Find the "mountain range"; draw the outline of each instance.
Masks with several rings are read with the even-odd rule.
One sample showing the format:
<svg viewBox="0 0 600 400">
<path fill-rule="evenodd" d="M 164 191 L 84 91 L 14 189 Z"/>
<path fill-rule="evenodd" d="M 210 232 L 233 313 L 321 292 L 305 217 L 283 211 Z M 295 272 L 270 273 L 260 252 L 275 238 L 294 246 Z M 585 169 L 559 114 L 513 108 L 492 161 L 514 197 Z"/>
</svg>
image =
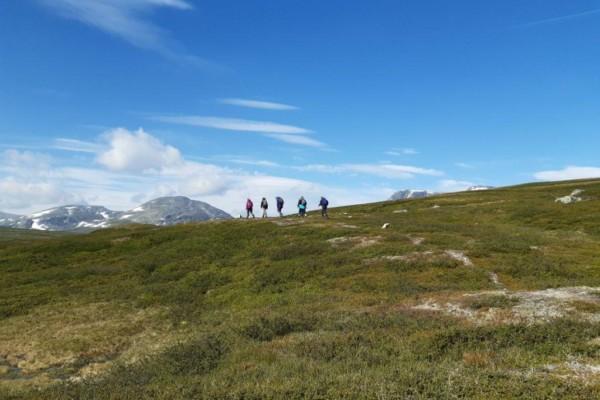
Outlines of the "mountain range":
<svg viewBox="0 0 600 400">
<path fill-rule="evenodd" d="M 0 227 L 54 231 L 89 230 L 112 227 L 129 223 L 137 223 L 164 226 L 182 223 L 232 218 L 229 214 L 204 202 L 193 200 L 186 197 L 179 196 L 175 197 L 163 197 L 152 200 L 128 211 L 122 212 L 110 210 L 102 206 L 74 205 L 68 205 L 49 209 L 26 216 L 14 215 L 0 212 Z"/>
</svg>

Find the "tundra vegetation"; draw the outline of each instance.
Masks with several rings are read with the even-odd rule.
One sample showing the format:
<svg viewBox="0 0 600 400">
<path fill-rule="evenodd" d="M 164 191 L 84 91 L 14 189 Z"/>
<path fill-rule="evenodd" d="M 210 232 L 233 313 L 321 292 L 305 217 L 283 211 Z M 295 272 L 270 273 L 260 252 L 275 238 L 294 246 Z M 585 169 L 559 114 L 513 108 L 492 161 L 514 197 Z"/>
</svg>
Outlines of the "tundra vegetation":
<svg viewBox="0 0 600 400">
<path fill-rule="evenodd" d="M 600 181 L 589 180 L 514 187 L 331 209 L 329 221 L 315 214 L 304 219 L 238 220 L 160 227 L 136 225 L 102 230 L 83 235 L 57 235 L 5 230 L 0 233 L 0 399 L 216 399 L 383 399 L 514 398 L 541 399 L 600 398 Z M 580 201 L 565 204 L 556 200 L 578 189 Z"/>
</svg>

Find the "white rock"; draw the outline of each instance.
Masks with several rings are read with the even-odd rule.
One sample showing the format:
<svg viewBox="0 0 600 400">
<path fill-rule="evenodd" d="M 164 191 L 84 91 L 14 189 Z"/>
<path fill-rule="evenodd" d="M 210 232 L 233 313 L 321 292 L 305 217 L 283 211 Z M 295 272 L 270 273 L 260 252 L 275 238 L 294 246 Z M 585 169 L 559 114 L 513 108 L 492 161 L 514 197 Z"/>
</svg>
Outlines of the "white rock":
<svg viewBox="0 0 600 400">
<path fill-rule="evenodd" d="M 447 255 L 453 259 L 454 259 L 462 263 L 466 266 L 473 266 L 473 264 L 471 260 L 462 252 L 454 250 L 446 250 L 445 253 Z"/>
<path fill-rule="evenodd" d="M 577 202 L 582 201 L 582 198 L 578 196 L 583 193 L 583 190 L 579 189 L 575 189 L 570 195 L 556 198 L 555 202 L 563 204 L 569 204 Z"/>
<path fill-rule="evenodd" d="M 392 225 L 389 223 L 385 223 L 382 227 L 382 229 L 387 229 Z"/>
</svg>

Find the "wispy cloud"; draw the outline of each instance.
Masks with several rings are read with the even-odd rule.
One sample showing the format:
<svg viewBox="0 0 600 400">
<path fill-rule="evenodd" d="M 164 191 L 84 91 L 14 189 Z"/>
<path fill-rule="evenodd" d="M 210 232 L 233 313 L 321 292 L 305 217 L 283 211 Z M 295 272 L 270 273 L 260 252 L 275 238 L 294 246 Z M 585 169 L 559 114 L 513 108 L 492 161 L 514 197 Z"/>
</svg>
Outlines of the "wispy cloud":
<svg viewBox="0 0 600 400">
<path fill-rule="evenodd" d="M 315 139 L 311 137 L 299 135 L 285 134 L 266 134 L 265 136 L 269 137 L 282 142 L 290 144 L 307 146 L 309 147 L 324 148 L 328 145 Z"/>
<path fill-rule="evenodd" d="M 219 102 L 222 104 L 232 105 L 237 106 L 249 108 L 269 110 L 285 111 L 296 110 L 298 109 L 298 107 L 290 105 L 280 103 L 247 99 L 235 98 L 228 98 L 224 99 L 220 99 Z"/>
<path fill-rule="evenodd" d="M 341 164 L 337 165 L 315 164 L 298 167 L 296 168 L 303 171 L 325 173 L 348 173 L 363 174 L 395 179 L 408 179 L 413 178 L 417 175 L 436 176 L 441 176 L 445 174 L 441 171 L 431 169 L 412 166 L 384 163 L 386 164 Z"/>
<path fill-rule="evenodd" d="M 96 153 L 103 147 L 96 143 L 78 140 L 76 139 L 61 138 L 57 138 L 51 147 L 55 149 L 67 151 L 89 153 Z"/>
<path fill-rule="evenodd" d="M 600 9 L 595 9 L 577 13 L 571 14 L 550 18 L 535 21 L 523 24 L 517 26 L 517 28 L 524 28 L 542 25 L 558 23 L 569 21 L 598 14 L 600 14 Z"/>
<path fill-rule="evenodd" d="M 553 170 L 541 171 L 534 174 L 534 177 L 539 180 L 548 181 L 555 181 L 579 179 L 600 178 L 600 167 L 594 167 L 568 166 L 563 169 L 559 170 Z"/>
<path fill-rule="evenodd" d="M 393 149 L 385 152 L 386 155 L 396 156 L 411 155 L 416 155 L 420 153 L 415 149 L 413 148 L 395 148 Z"/>
<path fill-rule="evenodd" d="M 467 169 L 471 169 L 476 168 L 471 164 L 462 162 L 458 162 L 454 165 L 460 168 Z"/>
<path fill-rule="evenodd" d="M 318 140 L 305 135 L 313 133 L 311 130 L 296 126 L 267 121 L 261 121 L 241 119 L 203 116 L 154 116 L 149 119 L 161 122 L 183 125 L 209 128 L 240 132 L 248 132 L 257 133 L 275 140 L 290 144 L 321 148 L 326 148 L 326 145 Z"/>
<path fill-rule="evenodd" d="M 169 123 L 226 130 L 235 131 L 263 133 L 286 134 L 290 135 L 299 134 L 307 134 L 313 132 L 307 129 L 295 126 L 266 121 L 261 121 L 229 118 L 202 116 L 156 116 L 151 118 L 152 120 Z"/>
<path fill-rule="evenodd" d="M 265 160 L 255 160 L 243 158 L 232 158 L 234 159 L 230 159 L 226 160 L 226 161 L 237 164 L 243 165 L 247 165 L 272 168 L 280 166 L 279 165 L 279 164 L 271 161 Z"/>
<path fill-rule="evenodd" d="M 157 8 L 169 8 L 183 11 L 187 11 L 193 8 L 191 4 L 184 0 L 38 0 L 64 17 L 76 20 L 118 37 L 137 47 L 158 52 L 165 57 L 198 65 L 211 64 L 197 57 L 182 52 L 178 50 L 181 46 L 169 37 L 169 33 L 152 22 L 148 17 L 148 13 Z"/>
</svg>

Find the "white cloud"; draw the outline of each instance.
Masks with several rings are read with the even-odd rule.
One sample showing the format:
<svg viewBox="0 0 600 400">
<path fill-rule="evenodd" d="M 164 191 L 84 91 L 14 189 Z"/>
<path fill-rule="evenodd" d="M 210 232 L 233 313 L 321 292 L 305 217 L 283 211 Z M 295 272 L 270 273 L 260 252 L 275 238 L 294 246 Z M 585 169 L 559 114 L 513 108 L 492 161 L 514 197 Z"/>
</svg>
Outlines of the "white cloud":
<svg viewBox="0 0 600 400">
<path fill-rule="evenodd" d="M 555 170 L 541 171 L 534 174 L 534 177 L 539 180 L 550 181 L 572 180 L 577 179 L 600 178 L 600 167 L 588 167 L 572 166 L 568 166 L 561 170 Z"/>
<path fill-rule="evenodd" d="M 101 164 L 110 169 L 116 171 L 137 171 L 142 172 L 153 171 L 157 171 L 169 166 L 180 165 L 183 161 L 180 152 L 174 147 L 162 144 L 159 140 L 140 129 L 134 132 L 121 128 L 117 128 L 107 133 L 105 136 L 109 146 L 107 150 L 98 154 L 97 161 Z"/>
<path fill-rule="evenodd" d="M 228 98 L 219 100 L 220 103 L 224 104 L 256 109 L 275 110 L 279 111 L 296 110 L 298 109 L 298 107 L 286 104 L 271 102 L 255 100 L 235 98 Z"/>
<path fill-rule="evenodd" d="M 393 156 L 414 155 L 416 155 L 420 153 L 416 150 L 412 148 L 401 148 L 399 149 L 393 149 L 389 151 L 386 151 L 385 154 Z"/>
<path fill-rule="evenodd" d="M 21 210 L 26 209 L 34 205 L 39 205 L 40 208 L 47 208 L 47 206 L 55 204 L 61 204 L 82 203 L 83 199 L 73 194 L 63 191 L 56 183 L 50 182 L 30 182 L 12 177 L 0 179 L 0 209 L 5 210 Z"/>
<path fill-rule="evenodd" d="M 56 180 L 52 179 L 52 158 L 45 154 L 11 149 L 1 153 L 0 160 L 0 211 L 13 211 L 17 213 L 35 206 L 46 208 L 57 203 L 71 203 L 82 202 L 82 198 L 64 189 Z"/>
<path fill-rule="evenodd" d="M 99 140 L 106 143 L 98 147 L 96 155 L 97 167 L 58 165 L 58 161 L 42 154 L 9 150 L 3 153 L 0 159 L 0 210 L 23 214 L 69 203 L 100 204 L 116 210 L 126 210 L 155 197 L 167 195 L 182 195 L 206 201 L 235 215 L 241 210 L 247 197 L 258 199 L 264 196 L 270 199 L 280 195 L 287 199 L 287 211 L 293 211 L 295 200 L 301 195 L 306 196 L 312 207 L 316 207 L 319 197 L 325 194 L 333 204 L 344 205 L 385 199 L 391 192 L 390 188 L 370 187 L 358 190 L 326 186 L 300 179 L 248 172 L 242 169 L 225 168 L 217 165 L 186 160 L 176 148 L 168 145 L 141 129 L 134 131 L 118 128 L 105 133 Z M 257 161 L 234 157 L 232 162 L 239 161 L 240 166 L 249 163 L 265 166 L 278 165 L 268 161 Z"/>
<path fill-rule="evenodd" d="M 64 17 L 77 20 L 125 40 L 135 46 L 146 49 L 156 51 L 167 57 L 180 59 L 199 64 L 204 62 L 193 56 L 181 54 L 176 50 L 178 44 L 168 38 L 168 33 L 150 21 L 147 15 L 149 11 L 160 7 L 181 10 L 189 10 L 193 8 L 189 2 L 182 0 L 39 0 L 43 3 Z"/>
<path fill-rule="evenodd" d="M 284 134 L 307 134 L 313 132 L 307 129 L 295 126 L 266 121 L 260 121 L 240 119 L 202 116 L 158 116 L 151 119 L 162 122 L 185 125 L 211 128 L 234 131 L 263 133 Z"/>
<path fill-rule="evenodd" d="M 8 170 L 20 171 L 24 167 L 33 170 L 46 170 L 51 161 L 51 157 L 43 153 L 28 151 L 20 151 L 13 149 L 9 149 L 1 153 L 0 160 L 0 164 L 5 171 Z"/>
<path fill-rule="evenodd" d="M 438 182 L 438 187 L 437 191 L 444 192 L 455 192 L 464 191 L 471 187 L 476 185 L 475 183 L 467 181 L 456 180 L 450 179 L 446 179 Z"/>
<path fill-rule="evenodd" d="M 348 164 L 332 165 L 316 164 L 299 167 L 300 170 L 307 171 L 325 173 L 351 173 L 372 175 L 386 178 L 397 179 L 408 179 L 413 178 L 417 175 L 436 176 L 444 175 L 442 171 L 412 166 L 385 163 L 383 164 Z"/>
</svg>

